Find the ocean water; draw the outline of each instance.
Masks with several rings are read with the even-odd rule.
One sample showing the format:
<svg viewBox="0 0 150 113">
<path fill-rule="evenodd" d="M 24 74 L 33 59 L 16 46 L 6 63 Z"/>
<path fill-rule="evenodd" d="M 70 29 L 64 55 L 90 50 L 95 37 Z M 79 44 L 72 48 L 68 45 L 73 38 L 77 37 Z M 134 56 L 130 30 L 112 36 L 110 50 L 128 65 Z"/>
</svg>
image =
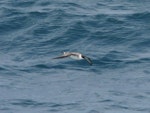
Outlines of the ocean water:
<svg viewBox="0 0 150 113">
<path fill-rule="evenodd" d="M 150 0 L 0 0 L 0 113 L 150 113 Z M 69 58 L 58 60 L 51 59 L 54 57 L 61 55 L 63 51 L 71 51 L 80 52 L 92 59 L 94 65 L 90 66 L 85 60 L 73 60 Z"/>
</svg>

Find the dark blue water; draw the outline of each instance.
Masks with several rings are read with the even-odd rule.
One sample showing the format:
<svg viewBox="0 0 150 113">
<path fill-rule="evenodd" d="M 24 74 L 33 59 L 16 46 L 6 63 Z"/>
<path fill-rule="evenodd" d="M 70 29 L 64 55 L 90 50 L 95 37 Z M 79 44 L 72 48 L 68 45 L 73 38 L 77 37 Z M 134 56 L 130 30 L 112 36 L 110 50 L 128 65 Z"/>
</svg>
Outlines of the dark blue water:
<svg viewBox="0 0 150 113">
<path fill-rule="evenodd" d="M 0 0 L 0 113 L 150 113 L 150 0 L 93 0 L 39 0 Z M 52 58 L 61 55 L 61 51 L 71 51 L 80 52 L 92 59 L 94 65 L 90 66 L 86 61 L 76 61 L 68 58 L 60 60 L 52 60 Z"/>
</svg>

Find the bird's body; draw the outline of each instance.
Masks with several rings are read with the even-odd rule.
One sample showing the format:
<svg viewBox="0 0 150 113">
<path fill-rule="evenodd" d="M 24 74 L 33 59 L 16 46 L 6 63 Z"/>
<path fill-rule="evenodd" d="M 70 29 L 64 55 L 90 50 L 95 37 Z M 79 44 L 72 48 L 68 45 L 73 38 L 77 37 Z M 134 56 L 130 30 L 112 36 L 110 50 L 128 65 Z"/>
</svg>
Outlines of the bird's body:
<svg viewBox="0 0 150 113">
<path fill-rule="evenodd" d="M 82 54 L 75 52 L 64 52 L 64 55 L 67 55 L 73 59 L 79 60 L 83 59 L 82 56 Z"/>
<path fill-rule="evenodd" d="M 92 64 L 92 63 L 91 59 L 85 56 L 80 53 L 76 52 L 64 52 L 62 56 L 56 57 L 52 59 L 58 59 L 62 58 L 71 57 L 73 59 L 80 60 L 85 59 L 91 66 Z"/>
</svg>

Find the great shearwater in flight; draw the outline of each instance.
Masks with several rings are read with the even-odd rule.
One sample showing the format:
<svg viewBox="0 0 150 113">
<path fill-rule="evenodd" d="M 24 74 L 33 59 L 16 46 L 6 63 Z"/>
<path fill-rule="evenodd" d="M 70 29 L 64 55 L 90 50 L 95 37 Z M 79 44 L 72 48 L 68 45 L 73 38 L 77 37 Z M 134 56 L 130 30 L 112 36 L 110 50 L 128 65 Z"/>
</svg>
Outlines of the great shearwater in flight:
<svg viewBox="0 0 150 113">
<path fill-rule="evenodd" d="M 52 59 L 58 59 L 63 58 L 70 57 L 74 59 L 79 60 L 85 59 L 91 66 L 92 64 L 92 63 L 91 59 L 85 56 L 80 53 L 76 52 L 63 52 L 63 55 L 61 56 L 59 56 Z"/>
</svg>

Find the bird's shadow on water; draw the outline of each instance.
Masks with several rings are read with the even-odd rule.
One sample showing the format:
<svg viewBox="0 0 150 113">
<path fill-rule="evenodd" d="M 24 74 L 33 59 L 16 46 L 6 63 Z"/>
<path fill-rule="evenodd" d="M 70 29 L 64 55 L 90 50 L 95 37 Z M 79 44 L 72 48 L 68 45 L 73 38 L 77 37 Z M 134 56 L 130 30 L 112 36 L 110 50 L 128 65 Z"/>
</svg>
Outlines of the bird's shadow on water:
<svg viewBox="0 0 150 113">
<path fill-rule="evenodd" d="M 93 63 L 91 66 L 87 61 L 83 60 L 70 60 L 72 61 L 68 60 L 66 61 L 56 62 L 58 63 L 54 64 L 50 65 L 49 63 L 49 68 L 54 69 L 65 69 L 69 70 L 84 71 L 89 72 L 100 73 L 100 69 L 95 68 L 95 66 L 98 64 Z"/>
<path fill-rule="evenodd" d="M 81 70 L 82 67 L 86 67 L 86 68 L 91 66 L 87 63 L 83 61 L 66 61 L 62 62 L 62 60 L 60 63 L 56 63 L 56 64 L 50 66 L 50 68 L 61 69 L 70 69 Z"/>
</svg>

